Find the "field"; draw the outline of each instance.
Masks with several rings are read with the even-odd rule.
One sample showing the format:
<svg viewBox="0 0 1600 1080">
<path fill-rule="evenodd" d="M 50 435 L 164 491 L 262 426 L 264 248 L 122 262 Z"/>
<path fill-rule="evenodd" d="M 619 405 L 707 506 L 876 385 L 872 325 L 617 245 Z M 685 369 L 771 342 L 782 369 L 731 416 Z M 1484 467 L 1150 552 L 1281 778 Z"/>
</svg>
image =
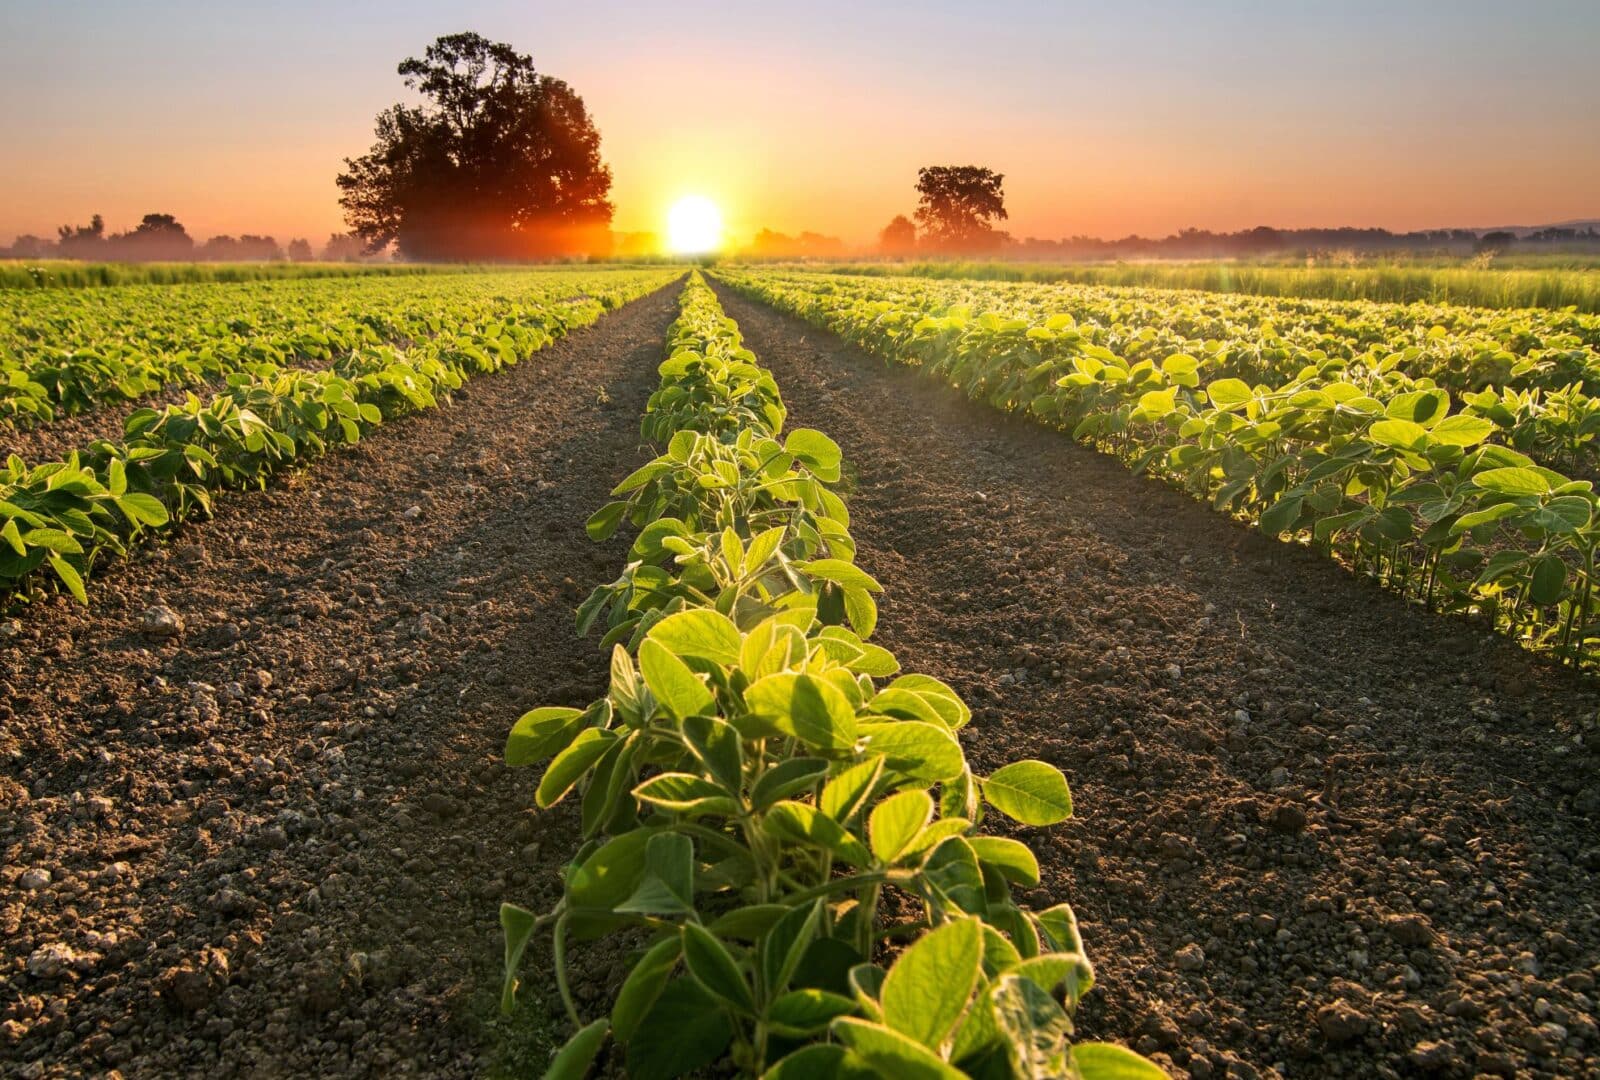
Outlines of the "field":
<svg viewBox="0 0 1600 1080">
<path fill-rule="evenodd" d="M 1314 259 L 1295 264 L 1273 259 L 1181 262 L 1168 260 L 1067 264 L 1020 262 L 938 262 L 841 265 L 835 269 L 853 273 L 924 276 L 939 279 L 967 279 L 1184 289 L 1293 298 L 1466 305 L 1493 308 L 1571 308 L 1580 313 L 1600 314 L 1600 262 L 1593 255 L 1500 257 L 1483 266 L 1459 259 L 1426 260 Z"/>
<path fill-rule="evenodd" d="M 1414 303 L 1379 302 L 1386 283 L 1319 300 L 1284 273 L 1230 292 L 1189 278 L 1007 281 L 985 267 L 804 269 L 731 264 L 275 278 L 0 290 L 0 848 L 0 1062 L 6 1075 L 550 1075 L 765 1076 L 1591 1076 L 1600 1070 L 1597 731 L 1600 323 L 1594 304 L 1426 269 Z"/>
</svg>

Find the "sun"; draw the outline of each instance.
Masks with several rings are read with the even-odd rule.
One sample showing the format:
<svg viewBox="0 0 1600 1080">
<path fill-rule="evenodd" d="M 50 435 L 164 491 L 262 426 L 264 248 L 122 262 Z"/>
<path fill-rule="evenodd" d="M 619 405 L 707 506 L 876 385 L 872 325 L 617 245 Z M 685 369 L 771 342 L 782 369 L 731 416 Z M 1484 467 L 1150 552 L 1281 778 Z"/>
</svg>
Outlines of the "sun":
<svg viewBox="0 0 1600 1080">
<path fill-rule="evenodd" d="M 671 208 L 668 215 L 668 242 L 673 254 L 702 254 L 714 251 L 721 246 L 723 225 L 720 211 L 712 201 L 700 194 L 681 197 Z"/>
</svg>

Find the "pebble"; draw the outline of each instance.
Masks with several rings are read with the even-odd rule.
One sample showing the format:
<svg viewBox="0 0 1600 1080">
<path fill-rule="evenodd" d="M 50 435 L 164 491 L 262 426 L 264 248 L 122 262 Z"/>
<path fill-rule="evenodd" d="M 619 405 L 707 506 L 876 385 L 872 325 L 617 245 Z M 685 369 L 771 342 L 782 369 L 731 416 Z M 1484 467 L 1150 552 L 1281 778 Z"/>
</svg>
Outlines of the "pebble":
<svg viewBox="0 0 1600 1080">
<path fill-rule="evenodd" d="M 420 506 L 414 504 L 401 513 L 401 518 L 407 521 L 415 521 L 421 516 L 422 510 Z"/>
<path fill-rule="evenodd" d="M 161 639 L 179 636 L 184 632 L 184 624 L 182 618 L 170 608 L 160 604 L 147 607 L 141 616 L 141 629 L 146 636 Z"/>
<path fill-rule="evenodd" d="M 50 884 L 52 877 L 50 871 L 40 868 L 31 868 L 23 873 L 18 880 L 19 886 L 26 891 L 37 891 Z"/>
<path fill-rule="evenodd" d="M 1185 971 L 1197 971 L 1204 967 L 1206 958 L 1204 951 L 1198 944 L 1191 943 L 1177 950 L 1174 958 L 1179 969 Z"/>
</svg>

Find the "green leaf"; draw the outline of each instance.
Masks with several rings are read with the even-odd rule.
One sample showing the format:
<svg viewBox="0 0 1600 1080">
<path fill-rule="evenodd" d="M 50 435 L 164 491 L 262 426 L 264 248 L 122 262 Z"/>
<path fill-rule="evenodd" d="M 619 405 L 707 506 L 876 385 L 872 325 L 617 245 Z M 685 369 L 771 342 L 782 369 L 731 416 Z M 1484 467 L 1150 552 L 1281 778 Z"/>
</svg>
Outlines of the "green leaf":
<svg viewBox="0 0 1600 1080">
<path fill-rule="evenodd" d="M 1381 445 L 1406 449 L 1417 449 L 1428 440 L 1428 432 L 1421 425 L 1408 420 L 1390 419 L 1373 423 L 1368 432 L 1369 438 Z"/>
<path fill-rule="evenodd" d="M 646 846 L 644 874 L 633 894 L 614 910 L 635 914 L 674 915 L 687 913 L 693 910 L 693 842 L 689 837 L 669 832 L 652 836 Z"/>
<path fill-rule="evenodd" d="M 824 813 L 835 820 L 847 824 L 866 802 L 882 775 L 885 763 L 882 757 L 874 757 L 844 768 L 824 786 L 818 804 Z"/>
<path fill-rule="evenodd" d="M 1048 992 L 1029 979 L 1008 975 L 1000 977 L 991 993 L 991 1002 L 997 1026 L 1004 1037 L 1015 1075 L 1023 1077 L 1056 1077 L 1066 1075 L 1065 1063 L 1072 1022 L 1063 1008 Z"/>
<path fill-rule="evenodd" d="M 673 772 L 658 774 L 633 788 L 633 795 L 641 801 L 678 813 L 731 815 L 737 813 L 737 804 L 725 789 L 713 782 L 693 774 Z"/>
<path fill-rule="evenodd" d="M 825 749 L 844 749 L 853 745 L 857 736 L 855 710 L 842 691 L 828 682 L 810 675 L 785 672 L 760 678 L 745 690 L 744 699 L 750 712 L 769 721 L 779 731 L 795 736 L 810 746 Z"/>
<path fill-rule="evenodd" d="M 711 1064 L 722 1057 L 732 1039 L 733 1029 L 729 1016 L 695 980 L 681 976 L 667 984 L 628 1042 L 625 1070 L 630 1080 L 671 1080 Z"/>
<path fill-rule="evenodd" d="M 707 769 L 711 777 L 729 793 L 736 793 L 741 789 L 743 778 L 743 759 L 739 734 L 730 724 L 718 717 L 696 716 L 685 719 L 684 734 L 691 750 Z"/>
<path fill-rule="evenodd" d="M 1226 410 L 1236 408 L 1248 402 L 1253 397 L 1250 385 L 1236 378 L 1226 378 L 1213 381 L 1206 386 L 1206 394 L 1215 408 Z"/>
<path fill-rule="evenodd" d="M 753 994 L 737 962 L 725 945 L 705 928 L 695 923 L 686 923 L 683 927 L 683 956 L 688 972 L 702 988 L 725 1004 L 743 1013 L 753 1013 L 755 1006 Z"/>
<path fill-rule="evenodd" d="M 1166 1072 L 1139 1054 L 1118 1045 L 1096 1042 L 1085 1042 L 1074 1044 L 1070 1057 L 1082 1080 L 1168 1080 Z"/>
<path fill-rule="evenodd" d="M 1482 489 L 1512 496 L 1543 495 L 1552 490 L 1549 481 L 1535 469 L 1526 467 L 1506 467 L 1489 469 L 1476 473 L 1472 477 L 1473 482 Z"/>
<path fill-rule="evenodd" d="M 761 1075 L 763 1080 L 865 1080 L 882 1080 L 881 1074 L 871 1068 L 859 1057 L 841 1045 L 829 1043 L 806 1046 L 786 1056 Z"/>
<path fill-rule="evenodd" d="M 27 548 L 23 541 L 15 519 L 7 519 L 2 527 L 0 525 L 0 539 L 10 546 L 18 556 L 27 556 Z"/>
<path fill-rule="evenodd" d="M 1070 817 L 1073 811 L 1071 796 L 1065 777 L 1058 769 L 1041 761 L 1023 760 L 1003 767 L 981 782 L 986 800 L 997 809 L 1023 824 L 1041 826 L 1056 824 Z"/>
<path fill-rule="evenodd" d="M 583 1080 L 609 1033 L 609 1022 L 603 1018 L 591 1023 L 578 1031 L 559 1051 L 544 1074 L 543 1080 Z"/>
<path fill-rule="evenodd" d="M 1492 421 L 1478 416 L 1458 415 L 1447 417 L 1429 431 L 1434 442 L 1465 448 L 1477 445 L 1482 442 L 1493 433 L 1495 426 Z"/>
<path fill-rule="evenodd" d="M 1037 886 L 1040 882 L 1040 871 L 1036 857 L 1026 845 L 1013 839 L 988 836 L 973 836 L 968 839 L 981 863 L 992 867 L 1009 881 L 1026 886 Z"/>
<path fill-rule="evenodd" d="M 629 1041 L 640 1023 L 659 997 L 681 955 L 681 937 L 675 934 L 657 942 L 638 961 L 628 975 L 619 991 L 611 1013 L 611 1023 L 618 1039 L 624 1042 Z"/>
<path fill-rule="evenodd" d="M 1530 581 L 1529 599 L 1537 605 L 1548 605 L 1556 603 L 1563 595 L 1567 571 L 1566 565 L 1558 555 L 1551 553 L 1544 556 L 1535 563 Z"/>
<path fill-rule="evenodd" d="M 819 479 L 829 483 L 839 481 L 842 453 L 836 443 L 826 435 L 812 429 L 800 428 L 789 432 L 784 445 L 784 450 L 802 463 Z"/>
<path fill-rule="evenodd" d="M 864 867 L 871 865 L 871 853 L 840 824 L 811 805 L 792 801 L 775 804 L 764 816 L 763 823 L 766 832 L 778 838 L 823 848 L 855 866 Z"/>
<path fill-rule="evenodd" d="M 937 1053 L 961 1016 L 979 979 L 983 949 L 981 926 L 977 919 L 963 918 L 938 927 L 907 948 L 890 968 L 880 995 L 886 1024 Z"/>
<path fill-rule="evenodd" d="M 817 989 L 801 989 L 785 993 L 770 1004 L 766 1016 L 767 1022 L 776 1030 L 783 1034 L 796 1037 L 812 1034 L 826 1027 L 835 1018 L 857 1012 L 856 1002 L 849 998 Z"/>
<path fill-rule="evenodd" d="M 67 588 L 71 595 L 82 604 L 87 605 L 88 601 L 83 580 L 77 570 L 64 558 L 52 551 L 47 556 L 49 562 L 58 577 Z"/>
<path fill-rule="evenodd" d="M 751 792 L 751 804 L 757 811 L 762 810 L 776 802 L 796 793 L 810 788 L 826 775 L 829 765 L 825 759 L 802 757 L 787 759 L 770 768 L 762 774 Z"/>
<path fill-rule="evenodd" d="M 614 534 L 625 516 L 628 509 L 627 502 L 616 501 L 607 504 L 597 511 L 586 521 L 585 531 L 593 541 L 603 541 Z"/>
<path fill-rule="evenodd" d="M 517 973 L 527 946 L 536 925 L 536 916 L 525 909 L 508 903 L 502 903 L 500 910 L 500 920 L 503 932 L 505 946 L 501 1006 L 502 1012 L 509 1015 L 514 1008 L 515 992 L 518 985 Z"/>
<path fill-rule="evenodd" d="M 1290 495 L 1283 498 L 1261 513 L 1259 523 L 1262 530 L 1270 536 L 1278 536 L 1294 526 L 1299 519 L 1304 500 L 1302 495 Z"/>
<path fill-rule="evenodd" d="M 574 741 L 557 755 L 548 767 L 536 791 L 536 803 L 542 808 L 549 808 L 561 800 L 581 778 L 611 747 L 617 738 L 609 731 L 597 728 L 585 728 Z"/>
<path fill-rule="evenodd" d="M 707 608 L 694 608 L 670 615 L 656 623 L 649 631 L 647 639 L 656 641 L 680 657 L 689 656 L 702 658 L 723 666 L 732 666 L 738 664 L 742 636 L 732 620 L 715 610 Z"/>
<path fill-rule="evenodd" d="M 965 760 L 959 743 L 949 731 L 937 725 L 919 721 L 894 721 L 881 723 L 863 723 L 858 726 L 858 734 L 867 740 L 866 753 L 884 755 L 890 768 L 906 777 L 932 782 L 950 780 L 960 775 L 965 767 Z"/>
<path fill-rule="evenodd" d="M 847 589 L 858 589 L 872 593 L 881 592 L 881 585 L 869 575 L 854 564 L 841 559 L 825 558 L 799 562 L 795 564 L 798 568 L 814 578 L 835 583 Z"/>
<path fill-rule="evenodd" d="M 523 766 L 541 761 L 565 748 L 575 737 L 583 722 L 584 711 L 575 708 L 557 707 L 541 707 L 524 714 L 514 725 L 509 735 L 504 753 L 507 766 Z"/>
<path fill-rule="evenodd" d="M 915 1041 L 885 1026 L 850 1017 L 841 1017 L 833 1022 L 830 1029 L 833 1034 L 881 1077 L 896 1080 L 967 1080 L 966 1075 Z"/>
<path fill-rule="evenodd" d="M 641 675 L 650 691 L 669 713 L 678 719 L 711 711 L 715 698 L 701 679 L 686 664 L 659 642 L 647 638 L 639 645 L 638 658 Z"/>
<path fill-rule="evenodd" d="M 883 864 L 891 864 L 932 819 L 933 801 L 925 790 L 908 790 L 893 795 L 881 801 L 873 809 L 869 817 L 868 832 L 872 854 Z"/>
<path fill-rule="evenodd" d="M 795 971 L 813 941 L 822 917 L 825 902 L 820 898 L 811 904 L 794 907 L 769 928 L 761 940 L 760 957 L 761 971 L 765 992 L 769 997 L 787 989 Z"/>
<path fill-rule="evenodd" d="M 133 523 L 156 528 L 166 525 L 171 518 L 166 507 L 156 496 L 147 493 L 135 492 L 123 495 L 116 500 L 117 506 Z"/>
</svg>

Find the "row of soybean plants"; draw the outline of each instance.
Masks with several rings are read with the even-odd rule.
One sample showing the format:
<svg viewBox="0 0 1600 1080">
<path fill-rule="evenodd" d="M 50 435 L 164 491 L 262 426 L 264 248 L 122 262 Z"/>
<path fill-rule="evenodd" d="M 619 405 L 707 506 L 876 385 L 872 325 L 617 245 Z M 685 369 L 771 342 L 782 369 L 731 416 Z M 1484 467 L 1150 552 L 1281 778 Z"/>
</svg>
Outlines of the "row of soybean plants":
<svg viewBox="0 0 1600 1080">
<path fill-rule="evenodd" d="M 602 627 L 611 658 L 609 690 L 588 708 L 538 708 L 518 719 L 505 746 L 508 765 L 547 763 L 535 793 L 541 809 L 573 797 L 580 805 L 583 843 L 565 870 L 562 899 L 540 916 L 508 903 L 500 910 L 508 944 L 504 1004 L 510 1010 L 526 948 L 536 932 L 551 934 L 553 975 L 577 1032 L 553 1060 L 548 1077 L 580 1078 L 610 1038 L 621 1044 L 629 1076 L 664 1080 L 718 1064 L 772 1080 L 823 1077 L 1161 1077 L 1157 1067 L 1119 1046 L 1071 1042 L 1073 1010 L 1094 979 L 1069 906 L 1033 911 L 1017 905 L 1010 889 L 1039 883 L 1039 864 L 1026 844 L 981 830 L 990 809 L 1030 827 L 1058 823 L 1073 811 L 1065 777 L 1045 762 L 1020 761 L 979 776 L 965 757 L 958 735 L 972 713 L 947 685 L 929 676 L 904 674 L 892 653 L 871 643 L 879 584 L 855 564 L 847 508 L 833 488 L 842 470 L 839 447 L 814 429 L 782 430 L 785 412 L 779 391 L 697 275 L 686 288 L 642 432 L 662 453 L 621 482 L 588 527 L 600 539 L 627 522 L 638 530 L 621 577 L 597 589 L 578 611 L 579 632 Z M 607 1017 L 582 1017 L 568 988 L 569 943 L 627 930 L 641 943 Z M 888 896 L 917 909 L 910 921 L 889 918 Z"/>
<path fill-rule="evenodd" d="M 1381 345 L 1399 340 L 1432 344 L 1435 355 L 1482 362 L 1500 351 L 1520 358 L 1535 354 L 1556 363 L 1578 360 L 1561 354 L 1600 346 L 1600 314 L 1531 308 L 1497 309 L 1442 302 L 1345 301 L 1188 290 L 1177 288 L 1104 284 L 979 281 L 971 283 L 984 296 L 1000 289 L 1022 299 L 1046 295 L 1066 303 L 1114 307 L 1140 323 L 1167 322 L 1176 328 L 1191 327 L 1192 336 L 1215 336 L 1219 324 L 1276 329 L 1288 337 L 1326 338 L 1336 350 L 1341 340 L 1360 345 Z M 843 266 L 834 271 L 840 275 L 908 278 L 891 264 L 872 268 Z M 938 277 L 914 272 L 911 277 Z"/>
<path fill-rule="evenodd" d="M 493 317 L 475 316 L 470 302 L 457 312 L 442 304 L 434 334 L 405 348 L 365 345 L 339 358 L 329 369 L 314 371 L 263 364 L 228 376 L 227 388 L 205 402 L 195 396 L 161 409 L 139 409 L 127 418 L 122 439 L 97 441 L 59 461 L 30 465 L 14 454 L 0 468 L 0 593 L 15 596 L 53 583 L 87 604 L 85 580 L 102 554 L 119 554 L 196 512 L 209 513 L 214 491 L 262 485 L 276 473 L 322 455 L 330 445 L 352 444 L 383 421 L 433 407 L 470 377 L 518 363 L 575 328 L 593 323 L 609 306 L 664 285 L 675 273 L 658 271 L 624 274 L 593 272 L 542 275 L 540 291 L 529 290 L 513 312 Z"/>
<path fill-rule="evenodd" d="M 0 292 L 0 425 L 33 426 L 111 404 L 138 400 L 171 386 L 195 386 L 264 364 L 320 368 L 360 348 L 387 344 L 407 347 L 461 323 L 514 314 L 528 296 L 547 302 L 554 282 L 548 272 L 498 273 L 405 278 L 349 277 L 338 280 L 293 280 L 237 285 L 207 285 L 166 288 L 138 286 L 78 291 Z"/>
<path fill-rule="evenodd" d="M 951 320 L 953 326 L 985 317 L 1002 342 L 1007 332 L 1107 353 L 1131 364 L 1145 359 L 1159 365 L 1172 357 L 1193 357 L 1207 378 L 1232 377 L 1276 388 L 1295 380 L 1342 381 L 1378 397 L 1414 389 L 1441 388 L 1458 395 L 1464 409 L 1493 422 L 1495 438 L 1554 468 L 1584 476 L 1600 474 L 1600 350 L 1569 331 L 1556 329 L 1550 312 L 1470 312 L 1478 318 L 1446 319 L 1447 310 L 1419 305 L 1347 304 L 1138 290 L 932 281 L 902 278 L 832 278 L 821 284 L 808 274 L 783 279 L 825 294 Z M 1356 319 L 1345 307 L 1373 312 L 1371 319 Z"/>
<path fill-rule="evenodd" d="M 1434 608 L 1481 613 L 1521 641 L 1581 663 L 1597 651 L 1596 553 L 1600 529 L 1592 481 L 1572 479 L 1499 442 L 1494 419 L 1469 410 L 1454 411 L 1450 393 L 1423 380 L 1357 381 L 1308 370 L 1274 386 L 1220 374 L 1201 356 L 1183 353 L 1131 362 L 1075 333 L 1069 316 L 1023 317 L 937 313 L 938 301 L 875 301 L 828 289 L 826 279 L 729 271 L 726 278 L 735 288 L 836 331 L 889 360 L 916 366 L 980 399 L 1066 431 L 1209 500 L 1216 509 L 1251 520 L 1273 535 L 1290 534 L 1349 561 Z"/>
</svg>

